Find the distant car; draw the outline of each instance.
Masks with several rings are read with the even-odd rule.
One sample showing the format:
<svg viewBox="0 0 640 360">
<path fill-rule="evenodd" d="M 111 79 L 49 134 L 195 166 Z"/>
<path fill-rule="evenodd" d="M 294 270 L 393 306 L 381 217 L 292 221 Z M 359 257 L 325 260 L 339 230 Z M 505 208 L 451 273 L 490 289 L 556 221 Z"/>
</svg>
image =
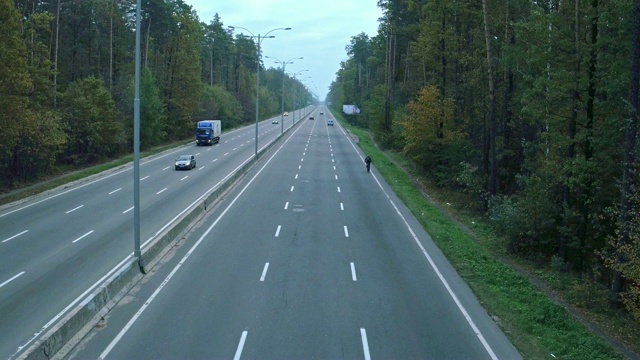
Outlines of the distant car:
<svg viewBox="0 0 640 360">
<path fill-rule="evenodd" d="M 196 160 L 194 155 L 180 155 L 175 161 L 175 170 L 185 169 L 189 169 L 190 170 L 196 167 Z"/>
<path fill-rule="evenodd" d="M 309 116 L 309 120 L 314 120 L 314 117 L 313 116 Z"/>
<path fill-rule="evenodd" d="M 273 121 L 272 119 L 272 124 L 277 124 L 280 122 L 276 119 L 274 119 Z"/>
<path fill-rule="evenodd" d="M 288 116 L 289 115 L 288 112 L 284 112 L 283 116 Z"/>
<path fill-rule="evenodd" d="M 333 119 L 329 119 L 328 121 L 327 119 L 327 125 L 330 126 L 334 126 L 334 121 Z"/>
<path fill-rule="evenodd" d="M 321 110 L 319 114 L 322 115 L 325 113 L 322 111 Z"/>
</svg>

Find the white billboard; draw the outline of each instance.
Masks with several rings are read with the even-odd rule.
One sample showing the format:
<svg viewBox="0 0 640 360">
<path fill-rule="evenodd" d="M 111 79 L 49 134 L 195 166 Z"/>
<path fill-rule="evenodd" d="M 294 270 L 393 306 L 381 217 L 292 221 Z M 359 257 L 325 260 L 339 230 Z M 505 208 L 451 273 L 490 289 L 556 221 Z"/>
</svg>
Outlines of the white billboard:
<svg viewBox="0 0 640 360">
<path fill-rule="evenodd" d="M 360 110 L 361 111 L 356 105 L 343 105 L 343 113 L 344 113 L 348 115 L 355 115 L 360 114 Z"/>
</svg>

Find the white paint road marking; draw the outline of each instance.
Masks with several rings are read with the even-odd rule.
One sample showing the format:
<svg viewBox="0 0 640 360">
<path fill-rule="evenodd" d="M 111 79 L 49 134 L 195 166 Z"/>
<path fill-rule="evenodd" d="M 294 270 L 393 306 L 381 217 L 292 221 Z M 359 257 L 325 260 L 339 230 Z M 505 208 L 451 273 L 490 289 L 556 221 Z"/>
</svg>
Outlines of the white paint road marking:
<svg viewBox="0 0 640 360">
<path fill-rule="evenodd" d="M 364 355 L 365 360 L 370 360 L 371 358 L 369 350 L 369 347 L 367 338 L 366 331 L 364 328 L 360 328 L 362 343 Z"/>
<path fill-rule="evenodd" d="M 156 193 L 156 194 L 160 194 L 168 189 L 166 188 L 163 189 Z"/>
<path fill-rule="evenodd" d="M 291 186 L 291 187 L 290 191 L 293 192 L 294 188 L 294 186 Z"/>
<path fill-rule="evenodd" d="M 346 225 L 345 224 L 344 229 L 345 237 L 349 237 L 349 235 L 348 230 Z"/>
<path fill-rule="evenodd" d="M 287 210 L 289 203 L 290 202 L 286 202 L 284 208 L 286 210 Z"/>
<path fill-rule="evenodd" d="M 281 225 L 278 225 L 275 235 L 275 237 L 278 237 L 281 229 Z"/>
<path fill-rule="evenodd" d="M 335 174 L 335 179 L 338 180 L 338 176 L 336 175 Z"/>
<path fill-rule="evenodd" d="M 116 345 L 140 316 L 186 261 L 188 258 L 197 248 L 204 239 L 213 229 L 235 203 L 238 199 L 256 179 L 271 161 L 280 151 L 292 136 L 301 128 L 297 128 L 289 137 L 271 156 L 260 169 L 209 227 L 205 232 L 196 242 L 160 285 L 118 334 L 101 354 L 99 359 L 104 359 Z M 206 193 L 179 214 L 166 225 L 156 233 L 156 235 L 162 231 L 178 217 L 201 200 L 207 193 Z M 238 359 L 246 338 L 246 331 L 244 331 L 237 353 Z M 253 157 L 253 155 L 241 164 L 230 174 L 225 177 L 221 182 L 225 180 L 241 167 L 250 161 Z M 45 328 L 49 326 L 60 316 L 69 309 L 71 305 L 45 326 Z M 131 258 L 131 253 L 128 257 L 115 267 L 112 271 L 114 271 Z M 95 288 L 102 280 L 111 274 L 106 274 L 99 282 L 94 285 Z M 27 344 L 34 340 L 40 334 L 36 334 Z M 209 192 L 216 188 L 221 183 L 217 183 Z M 153 238 L 153 237 L 142 245 L 143 249 L 145 244 Z M 83 298 L 91 289 L 82 295 Z M 25 345 L 17 351 L 20 351 Z"/>
<path fill-rule="evenodd" d="M 225 156 L 229 154 L 229 152 L 225 153 L 222 155 Z"/>
<path fill-rule="evenodd" d="M 337 191 L 340 193 L 341 192 L 340 187 L 337 187 Z"/>
<path fill-rule="evenodd" d="M 201 166 L 203 167 L 198 168 L 199 171 L 205 168 L 205 166 Z"/>
<path fill-rule="evenodd" d="M 234 356 L 234 360 L 239 360 L 241 356 L 246 339 L 248 332 L 243 330 L 240 341 L 237 348 L 236 352 Z"/>
<path fill-rule="evenodd" d="M 269 267 L 269 262 L 266 262 L 262 272 L 262 274 L 260 278 L 260 281 L 263 282 L 266 276 L 267 271 Z"/>
<path fill-rule="evenodd" d="M 188 178 L 189 176 L 188 175 L 182 178 L 181 177 L 181 181 L 182 181 Z"/>
<path fill-rule="evenodd" d="M 25 273 L 24 271 L 23 271 L 9 279 L 4 282 L 0 284 L 0 288 L 1 288 L 10 282 L 14 280 Z"/>
<path fill-rule="evenodd" d="M 217 161 L 219 159 L 215 158 L 217 159 L 212 160 L 212 163 Z"/>
<path fill-rule="evenodd" d="M 117 189 L 112 191 L 108 193 L 110 195 L 115 193 L 121 190 L 123 188 L 119 188 Z"/>
<path fill-rule="evenodd" d="M 83 207 L 85 205 L 81 205 L 77 207 L 66 212 L 66 214 L 68 214 Z"/>
<path fill-rule="evenodd" d="M 301 165 L 299 165 L 298 169 L 301 169 Z"/>
<path fill-rule="evenodd" d="M 295 179 L 299 178 L 298 177 L 298 174 L 296 174 L 294 178 Z"/>
<path fill-rule="evenodd" d="M 344 211 L 344 207 L 342 202 L 341 201 L 340 206 L 341 210 Z"/>
<path fill-rule="evenodd" d="M 128 209 L 124 211 L 123 210 L 123 214 L 124 214 L 134 209 L 134 207 L 132 207 Z"/>
<path fill-rule="evenodd" d="M 89 235 L 95 231 L 93 230 L 90 231 L 76 239 L 71 242 L 74 243 L 75 243 Z"/>
<path fill-rule="evenodd" d="M 357 281 L 356 271 L 355 270 L 355 266 L 353 262 L 350 263 L 351 269 L 352 279 L 354 282 Z"/>
<path fill-rule="evenodd" d="M 2 241 L 2 243 L 8 242 L 9 241 L 15 238 L 28 232 L 30 230 L 26 230 L 24 231 L 23 231 Z"/>
<path fill-rule="evenodd" d="M 142 178 L 139 180 L 142 181 L 150 177 L 151 176 L 146 176 Z"/>
<path fill-rule="evenodd" d="M 484 337 L 467 311 L 451 288 L 449 284 L 442 274 L 433 260 L 420 241 L 420 240 L 411 227 L 394 202 L 385 190 L 375 174 L 372 175 L 378 186 L 385 195 L 398 215 L 402 220 L 412 236 L 417 245 L 442 283 L 464 317 L 489 355 L 494 360 L 498 360 L 498 358 Z M 364 162 L 364 159 L 358 151 L 355 145 L 347 134 L 344 129 L 340 128 L 352 147 Z"/>
<path fill-rule="evenodd" d="M 170 168 L 170 166 L 168 166 L 164 168 L 161 170 L 166 170 Z"/>
</svg>

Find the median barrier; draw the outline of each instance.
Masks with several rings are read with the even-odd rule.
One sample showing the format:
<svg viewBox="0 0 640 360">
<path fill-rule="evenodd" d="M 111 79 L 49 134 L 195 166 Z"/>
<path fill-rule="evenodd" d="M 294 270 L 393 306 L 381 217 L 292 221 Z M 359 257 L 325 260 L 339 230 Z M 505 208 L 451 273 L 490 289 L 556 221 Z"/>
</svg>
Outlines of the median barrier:
<svg viewBox="0 0 640 360">
<path fill-rule="evenodd" d="M 105 315 L 144 277 L 140 270 L 137 259 L 133 258 L 119 268 L 91 294 L 53 326 L 43 335 L 38 338 L 22 353 L 16 358 L 22 360 L 45 360 L 53 358 L 63 358 L 89 331 L 103 320 Z M 163 231 L 155 236 L 151 243 L 142 250 L 142 256 L 147 263 L 145 269 L 151 269 L 170 249 L 185 234 L 203 217 L 212 210 L 224 194 L 228 191 L 246 175 L 257 162 L 253 157 L 228 177 L 215 189 L 202 200 L 176 219 L 173 224 Z M 259 159 L 284 138 L 284 134 L 295 128 L 299 122 L 286 129 L 283 135 L 279 136 L 258 151 Z"/>
</svg>

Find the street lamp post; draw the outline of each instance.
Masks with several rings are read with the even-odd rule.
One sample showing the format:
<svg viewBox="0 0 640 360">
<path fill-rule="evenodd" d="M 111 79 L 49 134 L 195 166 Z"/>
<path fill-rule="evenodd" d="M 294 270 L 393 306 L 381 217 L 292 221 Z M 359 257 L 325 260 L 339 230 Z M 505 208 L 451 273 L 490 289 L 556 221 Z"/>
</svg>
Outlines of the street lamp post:
<svg viewBox="0 0 640 360">
<path fill-rule="evenodd" d="M 245 30 L 251 34 L 254 39 L 257 39 L 256 43 L 257 47 L 257 68 L 256 103 L 256 109 L 255 122 L 256 120 L 255 129 L 255 159 L 258 160 L 258 134 L 259 112 L 259 87 L 260 79 L 259 75 L 260 67 L 260 59 L 261 51 L 260 49 L 262 40 L 266 38 L 272 38 L 275 36 L 266 36 L 270 33 L 277 30 L 291 30 L 291 27 L 283 28 L 276 28 L 269 31 L 261 37 L 261 33 L 256 36 L 249 30 L 247 28 L 234 26 L 227 26 L 231 29 L 241 29 Z"/>
<path fill-rule="evenodd" d="M 303 57 L 292 58 L 286 61 L 282 61 L 277 58 L 268 56 L 264 57 L 269 58 L 276 60 L 277 63 L 282 63 L 282 70 L 283 74 L 282 79 L 282 98 L 281 102 L 282 106 L 281 111 L 281 135 L 283 134 L 284 118 L 284 95 L 285 73 L 285 68 L 286 64 L 293 64 L 293 60 L 299 59 L 303 59 Z M 294 111 L 295 113 L 295 108 Z"/>
<path fill-rule="evenodd" d="M 297 84 L 296 80 L 296 76 L 301 74 L 304 72 L 308 71 L 308 69 L 304 69 L 306 70 L 302 70 L 293 74 L 294 81 L 293 92 L 293 103 L 294 107 L 292 124 L 295 125 L 295 121 L 296 105 L 296 99 L 295 95 L 296 85 Z"/>
</svg>

